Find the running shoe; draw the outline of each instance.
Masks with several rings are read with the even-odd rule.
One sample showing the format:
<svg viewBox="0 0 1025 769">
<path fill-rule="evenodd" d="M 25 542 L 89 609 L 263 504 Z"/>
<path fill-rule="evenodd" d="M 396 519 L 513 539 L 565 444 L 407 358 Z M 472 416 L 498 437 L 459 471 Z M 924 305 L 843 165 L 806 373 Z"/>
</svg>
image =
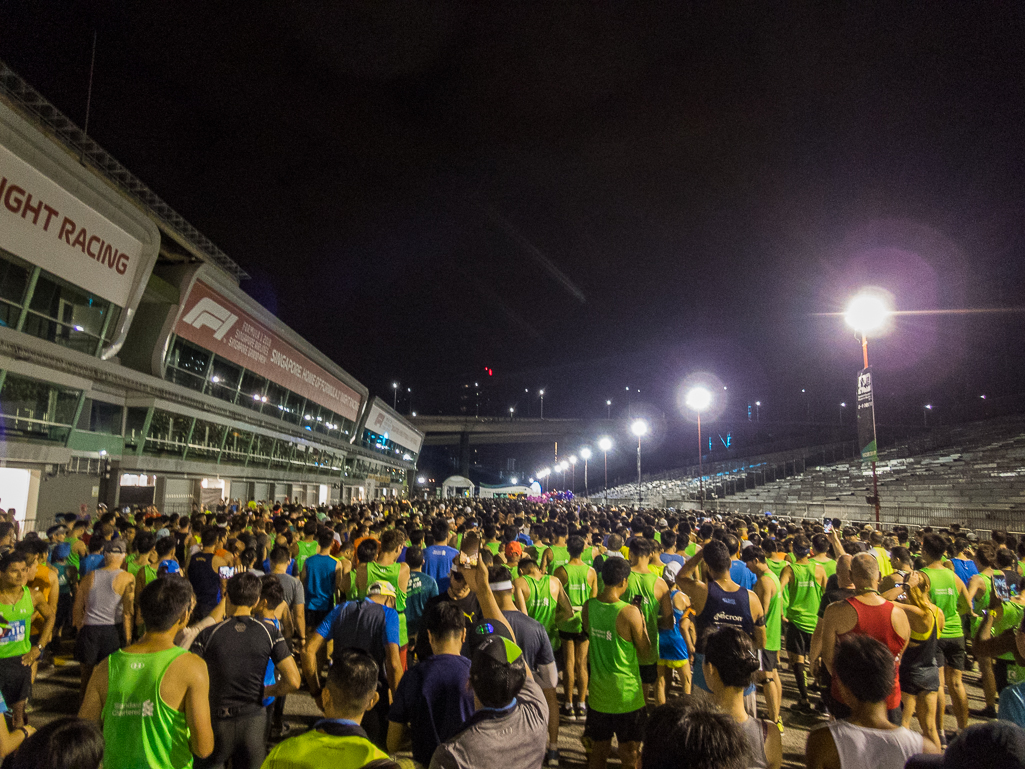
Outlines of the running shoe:
<svg viewBox="0 0 1025 769">
<path fill-rule="evenodd" d="M 576 707 L 576 718 L 578 722 L 586 722 L 587 714 L 587 708 L 586 704 L 582 703 L 577 703 L 575 707 Z"/>
<path fill-rule="evenodd" d="M 563 703 L 560 708 L 560 715 L 569 721 L 576 721 L 576 715 L 572 704 L 568 703 Z"/>
<path fill-rule="evenodd" d="M 558 749 L 551 749 L 546 752 L 544 765 L 556 769 L 559 767 L 560 753 Z"/>
</svg>

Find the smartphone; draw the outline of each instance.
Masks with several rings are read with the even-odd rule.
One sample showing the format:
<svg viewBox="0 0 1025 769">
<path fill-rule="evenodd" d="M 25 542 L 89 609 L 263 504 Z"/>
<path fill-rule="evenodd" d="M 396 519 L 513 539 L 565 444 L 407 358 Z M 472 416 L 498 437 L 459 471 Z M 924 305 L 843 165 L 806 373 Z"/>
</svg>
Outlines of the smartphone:
<svg viewBox="0 0 1025 769">
<path fill-rule="evenodd" d="M 460 552 L 459 559 L 461 565 L 474 567 L 477 565 L 479 557 L 479 553 L 474 553 L 472 555 Z"/>
<path fill-rule="evenodd" d="M 632 597 L 631 603 L 639 608 L 643 605 L 644 601 L 644 595 L 639 594 Z"/>
<path fill-rule="evenodd" d="M 996 594 L 1002 601 L 1006 601 L 1010 600 L 1010 590 L 1004 575 L 995 573 L 992 577 L 992 588 L 996 593 Z"/>
<path fill-rule="evenodd" d="M 829 533 L 832 531 L 833 527 L 832 519 L 828 517 L 824 517 L 823 522 L 824 533 Z"/>
<path fill-rule="evenodd" d="M 223 566 L 219 568 L 218 572 L 220 578 L 225 579 L 229 579 L 235 576 L 236 568 L 234 567 Z"/>
</svg>

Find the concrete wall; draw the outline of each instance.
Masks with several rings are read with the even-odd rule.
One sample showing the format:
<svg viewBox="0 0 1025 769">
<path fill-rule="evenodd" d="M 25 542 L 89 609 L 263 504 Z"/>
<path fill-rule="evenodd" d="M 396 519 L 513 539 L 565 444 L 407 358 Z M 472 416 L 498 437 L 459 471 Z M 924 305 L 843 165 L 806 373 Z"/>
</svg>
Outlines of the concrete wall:
<svg viewBox="0 0 1025 769">
<path fill-rule="evenodd" d="M 84 474 L 71 474 L 49 477 L 43 472 L 40 479 L 36 516 L 35 530 L 43 531 L 53 524 L 58 513 L 78 513 L 81 504 L 87 504 L 90 513 L 94 512 L 98 497 L 100 477 Z"/>
</svg>

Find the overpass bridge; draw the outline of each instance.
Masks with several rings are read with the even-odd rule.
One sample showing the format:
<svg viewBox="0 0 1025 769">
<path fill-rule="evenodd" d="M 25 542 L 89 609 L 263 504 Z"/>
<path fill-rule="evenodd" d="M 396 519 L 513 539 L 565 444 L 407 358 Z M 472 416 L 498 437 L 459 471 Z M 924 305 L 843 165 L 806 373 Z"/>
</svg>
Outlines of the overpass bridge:
<svg viewBox="0 0 1025 769">
<path fill-rule="evenodd" d="M 629 432 L 631 419 L 604 419 L 586 420 L 578 419 L 492 418 L 456 415 L 452 416 L 428 416 L 406 417 L 418 430 L 425 434 L 424 445 L 460 445 L 460 466 L 464 475 L 468 472 L 470 461 L 470 449 L 471 445 L 591 441 L 602 435 L 620 436 Z"/>
</svg>

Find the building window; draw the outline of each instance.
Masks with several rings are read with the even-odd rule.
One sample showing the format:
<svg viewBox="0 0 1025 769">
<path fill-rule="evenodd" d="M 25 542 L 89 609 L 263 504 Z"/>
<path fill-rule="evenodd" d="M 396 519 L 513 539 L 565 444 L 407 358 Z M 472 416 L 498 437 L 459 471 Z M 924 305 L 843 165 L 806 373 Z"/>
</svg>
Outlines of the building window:
<svg viewBox="0 0 1025 769">
<path fill-rule="evenodd" d="M 0 250 L 0 324 L 13 328 L 17 327 L 24 304 L 29 277 L 32 268 L 21 260 L 5 251 Z"/>
<path fill-rule="evenodd" d="M 16 375 L 8 372 L 0 390 L 0 428 L 5 438 L 22 438 L 62 442 L 66 442 L 78 407 L 81 391 Z"/>
<path fill-rule="evenodd" d="M 216 461 L 220 454 L 221 445 L 228 427 L 222 425 L 197 419 L 192 429 L 188 450 L 187 459 L 201 461 Z"/>
<path fill-rule="evenodd" d="M 146 437 L 143 451 L 147 454 L 183 457 L 187 443 L 190 430 L 194 418 L 180 415 L 158 409 L 153 412 L 149 431 Z"/>
<path fill-rule="evenodd" d="M 202 392 L 206 383 L 205 379 L 211 358 L 211 353 L 178 337 L 174 342 L 169 351 L 165 378 L 177 384 Z"/>
<path fill-rule="evenodd" d="M 234 403 L 237 397 L 243 369 L 218 356 L 215 355 L 206 392 L 222 400 Z"/>
<path fill-rule="evenodd" d="M 109 344 L 115 332 L 121 309 L 109 301 L 88 293 L 48 273 L 40 273 L 29 301 L 29 306 L 23 329 L 27 333 L 90 355 L 96 355 L 104 345 Z"/>
<path fill-rule="evenodd" d="M 122 420 L 123 408 L 118 405 L 93 400 L 91 404 L 89 422 L 89 430 L 93 432 L 111 435 L 122 435 Z"/>
</svg>

